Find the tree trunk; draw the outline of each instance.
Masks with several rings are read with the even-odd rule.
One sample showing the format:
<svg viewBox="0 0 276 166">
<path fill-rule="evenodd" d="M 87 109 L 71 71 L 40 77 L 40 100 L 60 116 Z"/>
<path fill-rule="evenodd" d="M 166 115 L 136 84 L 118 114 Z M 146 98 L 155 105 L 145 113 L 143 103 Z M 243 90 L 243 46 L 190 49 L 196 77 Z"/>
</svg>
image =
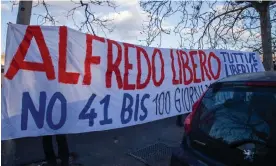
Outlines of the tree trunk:
<svg viewBox="0 0 276 166">
<path fill-rule="evenodd" d="M 262 39 L 263 57 L 263 62 L 265 70 L 268 71 L 273 70 L 272 50 L 271 32 L 270 13 L 269 6 L 270 2 L 262 2 L 262 3 L 255 6 L 256 10 L 259 12 L 260 16 L 261 34 Z"/>
</svg>

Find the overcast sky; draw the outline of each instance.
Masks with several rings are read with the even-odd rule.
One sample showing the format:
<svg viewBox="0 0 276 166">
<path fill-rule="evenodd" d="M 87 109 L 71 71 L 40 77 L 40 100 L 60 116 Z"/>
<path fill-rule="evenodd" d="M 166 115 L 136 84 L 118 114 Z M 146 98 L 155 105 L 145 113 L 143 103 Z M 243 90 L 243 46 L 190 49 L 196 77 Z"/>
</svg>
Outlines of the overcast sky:
<svg viewBox="0 0 276 166">
<path fill-rule="evenodd" d="M 107 7 L 91 6 L 91 10 L 94 12 L 97 17 L 113 19 L 112 24 L 108 27 L 114 27 L 114 32 L 104 34 L 99 27 L 95 27 L 97 35 L 108 38 L 118 41 L 144 45 L 146 43 L 142 41 L 147 38 L 140 33 L 144 30 L 142 25 L 148 18 L 146 12 L 142 10 L 139 4 L 138 0 L 115 0 L 117 7 L 115 11 L 113 8 Z M 48 8 L 51 14 L 51 15 L 55 16 L 55 20 L 59 22 L 57 25 L 64 25 L 74 29 L 78 30 L 78 27 L 74 25 L 74 21 L 70 18 L 65 17 L 69 10 L 77 5 L 67 0 L 59 1 L 45 0 L 49 6 Z M 16 23 L 16 19 L 18 10 L 18 5 L 12 7 L 12 3 L 7 0 L 1 0 L 1 12 L 2 16 L 1 18 L 2 22 L 1 27 L 2 36 L 1 41 L 1 49 L 4 53 L 5 47 L 7 26 L 7 22 Z M 161 46 L 158 39 L 150 45 L 154 47 L 173 48 L 179 48 L 180 39 L 178 35 L 172 31 L 170 35 L 162 34 L 162 41 Z M 39 6 L 33 7 L 31 19 L 31 25 L 41 25 L 42 21 L 38 16 L 38 14 L 45 15 L 46 11 L 44 7 L 40 4 Z M 178 22 L 182 15 L 175 14 L 165 20 L 163 27 L 172 29 L 176 26 Z M 84 14 L 84 8 L 80 8 L 74 13 L 75 22 L 79 25 L 85 19 Z M 240 31 L 244 23 L 241 21 L 236 23 L 233 29 Z M 220 1 L 214 6 L 217 12 L 223 11 L 221 2 Z M 240 37 L 240 39 L 247 39 L 250 34 L 246 29 Z M 249 41 L 255 43 L 256 39 L 260 40 L 259 28 L 257 29 L 255 38 Z M 185 40 L 184 45 L 185 48 L 191 48 L 189 42 Z M 200 12 L 211 10 L 208 6 L 204 7 L 204 5 Z M 37 4 L 38 0 L 33 0 L 33 6 Z M 226 49 L 234 49 L 230 44 Z M 51 25 L 49 22 L 43 25 Z M 209 46 L 204 45 L 205 49 Z M 194 10 L 189 8 L 186 10 Z M 185 30 L 182 32 L 185 33 Z"/>
<path fill-rule="evenodd" d="M 117 0 L 116 2 L 118 6 L 115 12 L 113 8 L 105 7 L 94 7 L 93 10 L 96 14 L 102 17 L 113 18 L 112 25 L 114 27 L 114 31 L 106 34 L 107 38 L 119 41 L 127 42 L 137 44 L 144 44 L 138 41 L 145 39 L 141 34 L 143 21 L 147 19 L 145 12 L 141 9 L 137 0 Z M 52 15 L 56 16 L 56 20 L 58 20 L 60 25 L 65 25 L 69 27 L 74 29 L 78 29 L 74 24 L 74 23 L 71 19 L 67 19 L 65 16 L 68 10 L 72 9 L 74 5 L 73 3 L 64 1 L 58 2 L 48 1 L 47 3 L 51 5 L 49 9 Z M 2 43 L 1 47 L 3 52 L 5 50 L 5 46 L 7 26 L 8 21 L 15 24 L 18 10 L 18 6 L 14 6 L 12 9 L 12 3 L 8 1 L 1 1 L 2 26 L 1 30 L 2 34 Z M 176 48 L 180 45 L 178 44 L 176 35 L 172 34 L 163 36 L 164 39 L 162 43 L 161 47 L 170 48 Z M 46 9 L 41 5 L 33 8 L 31 20 L 31 24 L 41 24 L 41 19 L 38 19 L 37 14 L 44 14 Z M 75 18 L 76 22 L 81 22 L 84 18 L 83 8 L 79 10 L 79 11 L 75 13 Z M 173 19 L 165 21 L 166 26 L 173 26 Z M 100 29 L 96 27 L 97 35 L 105 37 L 104 33 L 102 33 Z M 152 46 L 158 46 L 159 42 L 155 42 Z M 44 25 L 50 25 L 49 23 Z"/>
</svg>

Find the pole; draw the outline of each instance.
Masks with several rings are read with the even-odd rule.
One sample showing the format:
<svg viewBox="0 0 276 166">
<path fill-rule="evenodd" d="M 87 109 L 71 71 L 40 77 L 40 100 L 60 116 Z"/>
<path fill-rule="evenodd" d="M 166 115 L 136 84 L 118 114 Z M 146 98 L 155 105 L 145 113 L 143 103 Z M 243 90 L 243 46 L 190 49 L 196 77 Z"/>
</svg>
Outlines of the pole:
<svg viewBox="0 0 276 166">
<path fill-rule="evenodd" d="M 18 164 L 20 164 L 15 161 L 17 160 L 16 155 L 16 141 L 11 139 L 12 140 L 1 141 L 2 147 L 2 155 L 1 153 L 2 159 L 2 165 L 7 166 L 14 166 Z M 18 11 L 16 23 L 18 24 L 29 25 L 30 23 L 32 8 L 32 1 L 28 1 L 20 0 L 18 8 Z"/>
<path fill-rule="evenodd" d="M 32 1 L 25 1 L 20 0 L 18 10 L 17 19 L 16 23 L 18 24 L 29 25 L 30 23 L 32 8 Z"/>
</svg>

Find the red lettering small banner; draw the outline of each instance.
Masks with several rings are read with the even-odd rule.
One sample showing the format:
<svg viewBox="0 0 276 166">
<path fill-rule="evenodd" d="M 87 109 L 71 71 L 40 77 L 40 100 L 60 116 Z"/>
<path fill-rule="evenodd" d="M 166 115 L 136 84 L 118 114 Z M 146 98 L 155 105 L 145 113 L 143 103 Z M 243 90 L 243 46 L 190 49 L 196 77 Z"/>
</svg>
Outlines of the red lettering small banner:
<svg viewBox="0 0 276 166">
<path fill-rule="evenodd" d="M 123 43 L 108 39 L 79 32 L 66 27 L 30 26 L 11 24 L 8 27 L 4 76 L 2 91 L 2 140 L 25 137 L 69 133 L 78 133 L 105 130 L 130 126 L 149 122 L 190 112 L 193 104 L 201 95 L 209 85 L 220 78 L 241 73 L 265 71 L 257 53 L 225 50 L 194 50 L 145 47 L 127 43 Z"/>
</svg>

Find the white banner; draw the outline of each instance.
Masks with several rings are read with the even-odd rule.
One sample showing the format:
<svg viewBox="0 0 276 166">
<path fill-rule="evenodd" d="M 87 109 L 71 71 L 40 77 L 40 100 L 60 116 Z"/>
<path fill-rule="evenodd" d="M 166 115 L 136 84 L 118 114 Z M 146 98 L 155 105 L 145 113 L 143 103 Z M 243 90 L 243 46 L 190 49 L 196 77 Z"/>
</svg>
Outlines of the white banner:
<svg viewBox="0 0 276 166">
<path fill-rule="evenodd" d="M 185 113 L 190 112 L 193 104 L 210 84 L 219 79 L 234 74 L 250 72 L 264 71 L 259 55 L 252 52 L 247 52 L 223 50 L 185 50 L 145 47 L 116 41 L 78 32 L 67 27 L 39 26 L 29 26 L 10 24 L 8 28 L 6 48 L 5 70 L 2 91 L 2 140 L 24 137 L 70 133 L 78 133 L 105 130 L 130 126 L 149 122 Z"/>
</svg>

